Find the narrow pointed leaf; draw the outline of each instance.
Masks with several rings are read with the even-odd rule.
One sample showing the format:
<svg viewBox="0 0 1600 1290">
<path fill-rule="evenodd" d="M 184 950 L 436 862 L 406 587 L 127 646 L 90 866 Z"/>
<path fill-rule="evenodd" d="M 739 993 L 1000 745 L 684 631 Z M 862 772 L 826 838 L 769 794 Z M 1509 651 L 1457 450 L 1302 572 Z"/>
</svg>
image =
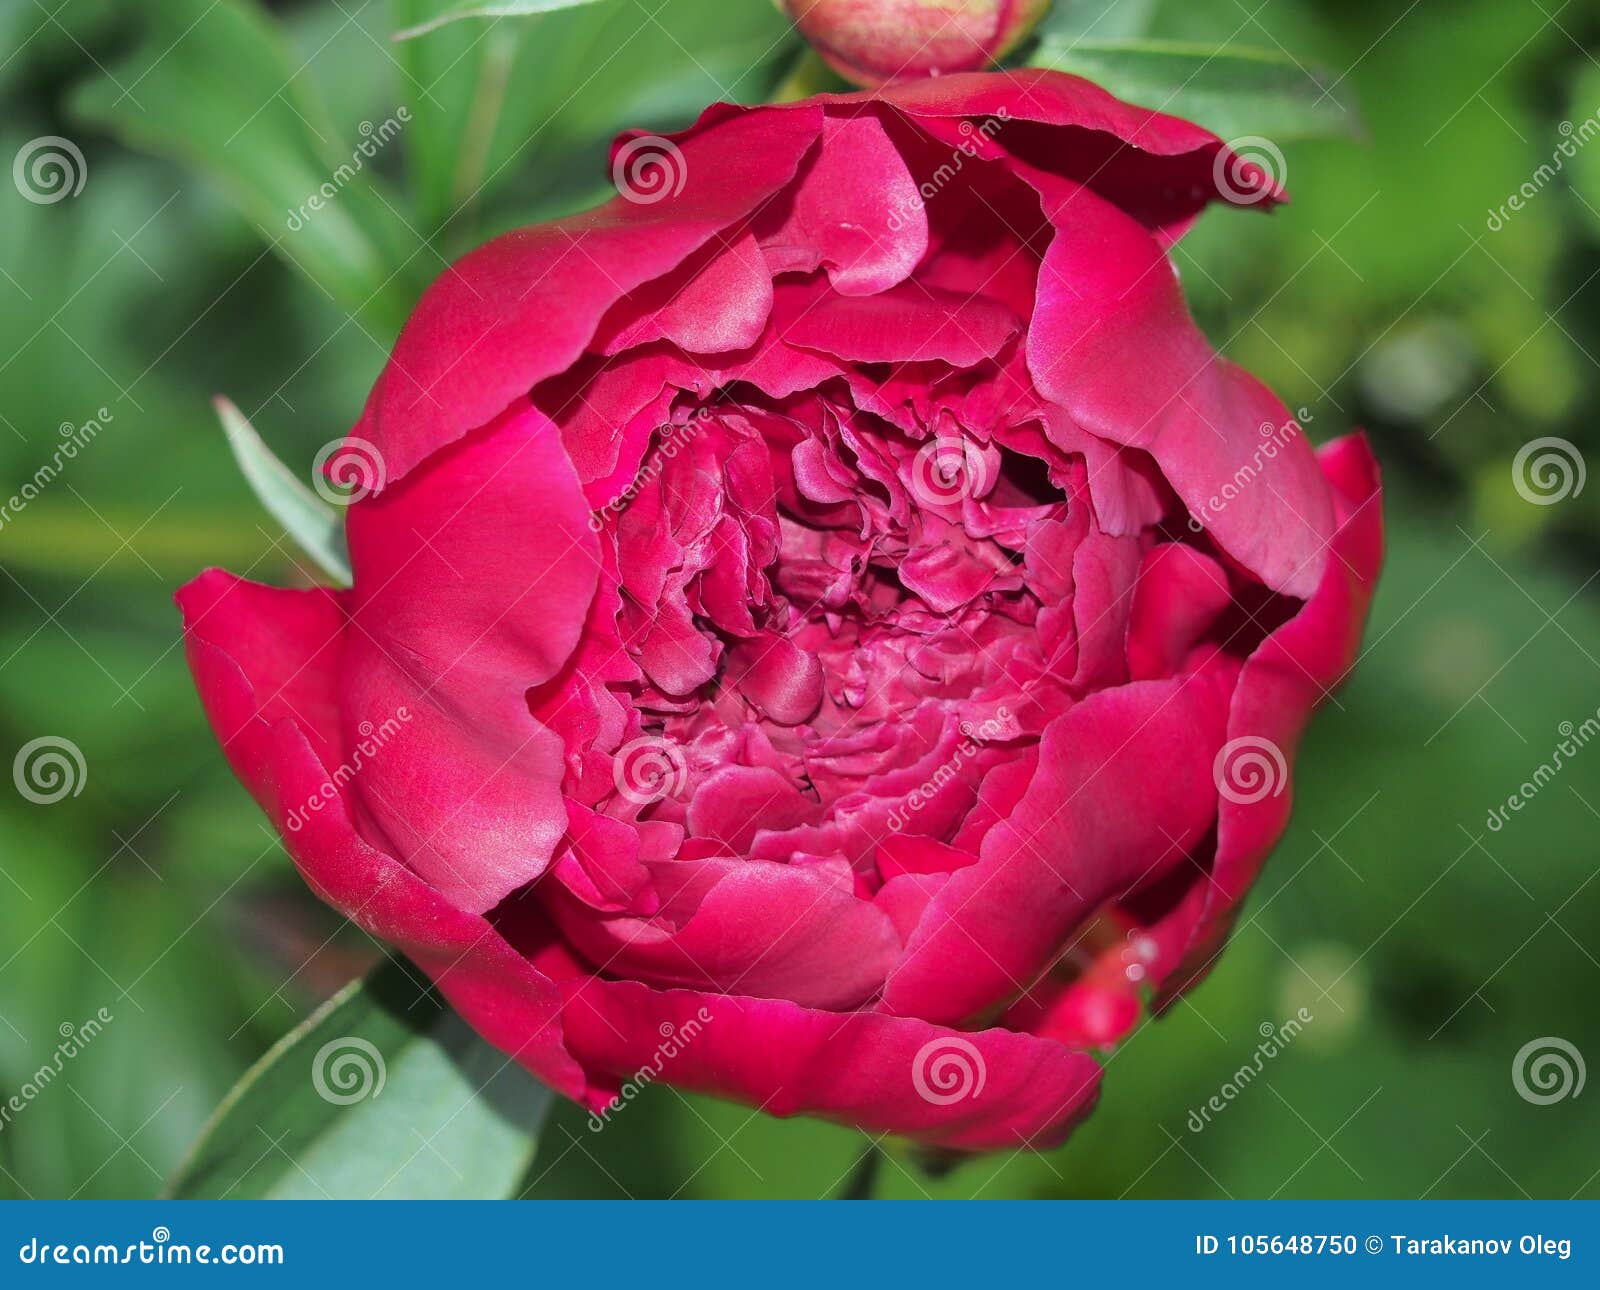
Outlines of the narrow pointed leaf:
<svg viewBox="0 0 1600 1290">
<path fill-rule="evenodd" d="M 1226 49 L 1162 40 L 1103 40 L 1051 37 L 1041 41 L 1029 57 L 1030 64 L 1073 73 L 1095 81 L 1120 97 L 1146 107 L 1194 120 L 1226 139 L 1255 134 L 1277 141 L 1306 137 L 1357 136 L 1362 132 L 1357 113 L 1338 92 L 1337 77 L 1277 51 L 1230 47 Z"/>
<path fill-rule="evenodd" d="M 447 23 L 468 18 L 493 18 L 533 16 L 594 3 L 599 0 L 467 0 L 451 0 L 445 3 L 433 3 L 427 6 L 437 11 L 431 16 L 394 34 L 395 41 L 409 40 L 428 33 Z"/>
<path fill-rule="evenodd" d="M 214 403 L 235 459 L 259 501 L 310 558 L 341 585 L 350 585 L 351 573 L 341 514 L 304 484 L 267 446 L 253 427 L 232 402 L 219 396 Z"/>
</svg>

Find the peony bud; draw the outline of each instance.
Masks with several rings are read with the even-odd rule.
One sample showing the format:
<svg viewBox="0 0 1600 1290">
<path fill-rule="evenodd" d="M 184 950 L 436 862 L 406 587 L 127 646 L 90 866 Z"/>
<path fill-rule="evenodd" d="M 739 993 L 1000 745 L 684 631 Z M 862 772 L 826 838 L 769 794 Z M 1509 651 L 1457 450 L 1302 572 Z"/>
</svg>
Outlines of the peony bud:
<svg viewBox="0 0 1600 1290">
<path fill-rule="evenodd" d="M 984 70 L 998 61 L 1030 32 L 1050 7 L 1051 0 L 776 0 L 829 65 L 856 85 L 873 86 L 946 73 Z"/>
</svg>

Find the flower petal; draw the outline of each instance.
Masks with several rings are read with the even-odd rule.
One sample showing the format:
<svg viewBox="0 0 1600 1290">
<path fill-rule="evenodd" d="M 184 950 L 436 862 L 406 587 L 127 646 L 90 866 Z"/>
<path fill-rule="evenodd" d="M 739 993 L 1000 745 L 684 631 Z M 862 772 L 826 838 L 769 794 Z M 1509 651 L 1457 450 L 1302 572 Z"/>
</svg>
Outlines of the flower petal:
<svg viewBox="0 0 1600 1290">
<path fill-rule="evenodd" d="M 1319 463 L 1335 493 L 1338 523 L 1321 586 L 1298 614 L 1273 632 L 1245 662 L 1228 714 L 1227 738 L 1267 740 L 1282 753 L 1290 779 L 1297 745 L 1315 707 L 1332 691 L 1355 661 L 1384 551 L 1379 470 L 1363 435 L 1351 435 L 1329 443 L 1318 452 Z M 1238 904 L 1287 824 L 1292 796 L 1287 778 L 1280 792 L 1269 792 L 1252 802 L 1221 802 L 1216 856 L 1203 907 L 1197 913 L 1186 957 L 1162 986 L 1167 1000 L 1196 983 L 1209 969 L 1235 917 Z"/>
<path fill-rule="evenodd" d="M 293 713 L 304 710 L 313 724 L 337 710 L 335 661 L 345 625 L 336 597 L 326 592 L 281 591 L 211 572 L 179 591 L 188 657 L 205 708 L 234 768 L 283 837 L 298 870 L 320 897 L 374 937 L 396 946 L 423 969 L 474 1029 L 554 1088 L 572 1098 L 586 1096 L 586 1077 L 563 1046 L 557 990 L 482 919 L 462 911 L 358 834 L 346 800 L 327 761 L 331 729 L 315 731 Z"/>
<path fill-rule="evenodd" d="M 558 673 L 577 644 L 598 581 L 598 546 L 580 486 L 554 426 L 526 405 L 397 486 L 352 506 L 347 526 L 356 585 L 340 695 L 347 730 L 403 710 L 408 715 L 405 736 L 363 762 L 353 782 L 362 817 L 413 870 L 462 908 L 479 914 L 545 870 L 568 824 L 560 790 L 564 768 L 562 740 L 530 715 L 527 691 Z"/>
<path fill-rule="evenodd" d="M 655 991 L 637 983 L 594 979 L 576 988 L 564 1016 L 570 1041 L 586 1066 L 626 1078 L 644 1069 L 657 1070 L 675 1085 L 740 1101 L 778 1117 L 813 1114 L 872 1132 L 905 1133 L 927 1143 L 972 1151 L 1056 1146 L 1093 1105 L 1101 1069 L 1091 1058 L 1047 1040 L 1003 1030 L 954 1032 L 917 1019 L 862 1012 L 838 1014 L 805 1008 L 791 1002 L 681 990 Z M 663 1055 L 663 1035 L 677 1037 L 672 1055 Z"/>
<path fill-rule="evenodd" d="M 539 381 L 567 369 L 586 346 L 603 314 L 626 292 L 673 269 L 715 235 L 750 213 L 788 181 L 821 129 L 821 111 L 815 106 L 779 115 L 744 113 L 680 140 L 682 191 L 654 203 L 637 203 L 620 196 L 594 211 L 508 233 L 459 260 L 432 285 L 405 326 L 352 434 L 377 444 L 392 485 L 423 459 L 496 416 Z"/>
<path fill-rule="evenodd" d="M 1052 722 L 1045 732 L 1033 781 L 1014 809 L 983 838 L 978 865 L 956 871 L 932 903 L 885 987 L 882 1007 L 888 1011 L 954 1025 L 1030 985 L 1061 948 L 1071 932 L 1107 900 L 1113 900 L 1177 862 L 1201 839 L 1215 817 L 1216 797 L 1210 766 L 1222 739 L 1225 697 L 1211 677 L 1197 674 L 1179 681 L 1138 682 L 1094 694 Z"/>
</svg>

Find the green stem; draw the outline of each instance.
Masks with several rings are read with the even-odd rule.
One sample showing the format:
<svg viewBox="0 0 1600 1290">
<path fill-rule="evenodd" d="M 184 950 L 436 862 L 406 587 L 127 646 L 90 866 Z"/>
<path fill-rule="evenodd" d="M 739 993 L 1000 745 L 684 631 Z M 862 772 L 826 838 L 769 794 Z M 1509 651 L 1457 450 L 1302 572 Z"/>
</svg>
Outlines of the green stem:
<svg viewBox="0 0 1600 1290">
<path fill-rule="evenodd" d="M 850 1175 L 835 1199 L 842 1200 L 872 1200 L 883 1154 L 876 1144 L 869 1144 L 853 1168 Z"/>
</svg>

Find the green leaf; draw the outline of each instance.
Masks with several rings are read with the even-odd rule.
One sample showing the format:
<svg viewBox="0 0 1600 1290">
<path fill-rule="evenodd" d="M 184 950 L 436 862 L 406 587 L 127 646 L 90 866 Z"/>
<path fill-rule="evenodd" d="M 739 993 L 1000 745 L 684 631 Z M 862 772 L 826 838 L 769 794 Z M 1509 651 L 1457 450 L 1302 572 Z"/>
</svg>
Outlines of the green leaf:
<svg viewBox="0 0 1600 1290">
<path fill-rule="evenodd" d="M 287 533 L 318 566 L 344 586 L 350 585 L 352 579 L 342 517 L 337 510 L 315 494 L 271 450 L 231 400 L 218 396 L 213 401 L 234 456 L 247 482 L 268 512 L 283 525 Z"/>
<path fill-rule="evenodd" d="M 727 4 L 726 0 L 657 0 L 644 10 L 633 0 L 598 0 L 496 24 L 440 24 L 436 19 L 452 10 L 451 0 L 395 0 L 396 23 L 429 32 L 397 48 L 408 83 L 427 88 L 413 96 L 406 134 L 408 164 L 423 228 L 432 231 L 449 225 L 446 249 L 462 249 L 507 226 L 573 212 L 608 196 L 606 150 L 613 136 L 629 126 L 661 131 L 684 127 L 711 101 L 764 102 L 781 79 L 800 41 L 778 9 L 766 3 Z"/>
<path fill-rule="evenodd" d="M 1036 31 L 1041 40 L 1085 38 L 1100 41 L 1119 40 L 1143 35 L 1148 31 L 1157 6 L 1157 0 L 1057 0 Z"/>
<path fill-rule="evenodd" d="M 1029 64 L 1081 75 L 1124 99 L 1163 112 L 1192 119 L 1226 139 L 1258 133 L 1279 141 L 1295 138 L 1360 135 L 1362 129 L 1355 110 L 1335 92 L 1334 78 L 1281 52 L 1231 47 L 1224 49 L 1180 42 L 1149 40 L 1074 40 L 1052 37 L 1041 42 L 1029 57 Z"/>
<path fill-rule="evenodd" d="M 169 157 L 214 179 L 273 249 L 341 305 L 393 333 L 420 291 L 431 256 L 415 255 L 420 241 L 373 170 L 404 125 L 385 121 L 357 139 L 338 138 L 275 22 L 248 0 L 151 0 L 137 9 L 142 41 L 132 55 L 82 86 L 73 103 L 79 114 L 122 135 L 135 148 Z"/>
<path fill-rule="evenodd" d="M 534 16 L 595 3 L 599 0 L 494 0 L 488 4 L 476 0 L 455 0 L 443 6 L 442 11 L 431 17 L 395 33 L 393 40 L 404 41 L 426 34 L 445 24 L 467 18 L 489 18 Z"/>
<path fill-rule="evenodd" d="M 399 963 L 391 961 L 340 991 L 258 1061 L 223 1100 L 166 1190 L 172 1198 L 498 1199 L 513 1193 L 536 1148 L 537 1135 L 554 1096 L 513 1061 L 480 1039 Z"/>
</svg>

